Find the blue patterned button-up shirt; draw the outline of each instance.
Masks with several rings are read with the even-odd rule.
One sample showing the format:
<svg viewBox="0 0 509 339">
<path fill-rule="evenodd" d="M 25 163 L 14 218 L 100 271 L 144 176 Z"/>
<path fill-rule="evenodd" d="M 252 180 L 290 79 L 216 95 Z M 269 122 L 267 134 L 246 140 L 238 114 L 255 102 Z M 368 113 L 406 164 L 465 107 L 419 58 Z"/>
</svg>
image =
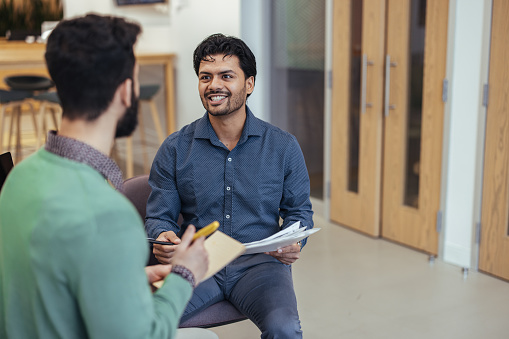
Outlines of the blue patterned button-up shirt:
<svg viewBox="0 0 509 339">
<path fill-rule="evenodd" d="M 155 238 L 163 231 L 174 231 L 177 235 L 182 229 L 177 223 L 180 212 L 183 217 L 182 230 L 191 223 L 199 229 L 216 220 L 220 222 L 219 230 L 243 243 L 259 240 L 271 235 L 297 221 L 309 229 L 313 227 L 309 177 L 302 152 L 294 136 L 257 118 L 247 108 L 247 116 L 243 131 L 235 148 L 231 151 L 220 142 L 208 118 L 208 114 L 169 136 L 161 146 L 153 162 L 149 180 L 152 190 L 147 207 L 146 228 L 149 236 Z M 280 216 L 283 221 L 280 227 Z"/>
</svg>

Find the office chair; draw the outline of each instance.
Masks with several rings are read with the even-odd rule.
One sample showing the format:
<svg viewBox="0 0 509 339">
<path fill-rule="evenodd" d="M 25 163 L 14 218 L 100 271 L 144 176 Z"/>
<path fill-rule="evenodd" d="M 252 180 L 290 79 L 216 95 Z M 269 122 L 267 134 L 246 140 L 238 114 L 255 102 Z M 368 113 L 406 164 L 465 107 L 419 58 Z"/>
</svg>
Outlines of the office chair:
<svg viewBox="0 0 509 339">
<path fill-rule="evenodd" d="M 209 328 L 228 324 L 247 319 L 248 318 L 244 315 L 228 301 L 224 300 L 210 306 L 178 326 L 182 328 L 193 327 Z M 144 221 L 146 213 L 146 206 L 148 198 L 151 192 L 151 188 L 148 182 L 149 175 L 140 175 L 127 179 L 124 183 L 124 194 L 133 204 Z M 157 260 L 151 251 L 150 257 L 148 265 L 157 264 Z"/>
</svg>

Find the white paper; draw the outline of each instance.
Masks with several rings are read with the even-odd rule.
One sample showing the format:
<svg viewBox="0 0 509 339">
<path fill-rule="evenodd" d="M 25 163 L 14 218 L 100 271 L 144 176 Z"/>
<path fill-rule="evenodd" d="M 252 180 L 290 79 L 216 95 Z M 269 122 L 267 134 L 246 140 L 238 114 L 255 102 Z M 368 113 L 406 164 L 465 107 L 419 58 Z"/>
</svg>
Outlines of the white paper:
<svg viewBox="0 0 509 339">
<path fill-rule="evenodd" d="M 273 235 L 261 240 L 243 244 L 247 251 L 243 254 L 249 254 L 269 252 L 274 251 L 278 249 L 289 245 L 294 244 L 303 239 L 315 233 L 321 229 L 319 228 L 315 228 L 307 230 L 306 231 L 306 227 L 300 227 L 300 221 L 299 221 Z"/>
</svg>

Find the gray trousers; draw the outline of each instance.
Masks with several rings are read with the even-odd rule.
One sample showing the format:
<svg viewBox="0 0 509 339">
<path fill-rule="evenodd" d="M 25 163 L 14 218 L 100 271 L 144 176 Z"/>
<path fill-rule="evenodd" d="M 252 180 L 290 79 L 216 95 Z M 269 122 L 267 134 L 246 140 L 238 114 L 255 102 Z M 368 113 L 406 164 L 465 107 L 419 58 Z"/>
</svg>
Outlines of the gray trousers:
<svg viewBox="0 0 509 339">
<path fill-rule="evenodd" d="M 195 290 L 180 321 L 185 321 L 198 312 L 213 304 L 223 300 L 228 300 L 252 321 L 261 331 L 261 338 L 303 338 L 297 308 L 297 303 L 292 281 L 291 266 L 282 264 L 276 259 L 264 254 L 257 254 L 248 256 L 242 256 L 220 271 L 213 277 L 201 283 Z"/>
</svg>

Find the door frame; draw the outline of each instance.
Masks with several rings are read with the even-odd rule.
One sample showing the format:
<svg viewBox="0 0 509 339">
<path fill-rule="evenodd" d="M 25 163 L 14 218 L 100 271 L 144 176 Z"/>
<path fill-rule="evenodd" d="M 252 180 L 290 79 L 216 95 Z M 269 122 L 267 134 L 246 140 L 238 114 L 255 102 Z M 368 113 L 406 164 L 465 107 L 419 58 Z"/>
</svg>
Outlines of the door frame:
<svg viewBox="0 0 509 339">
<path fill-rule="evenodd" d="M 449 19 L 446 70 L 446 78 L 449 82 L 448 99 L 445 104 L 443 128 L 442 167 L 440 209 L 443 213 L 442 218 L 442 231 L 439 235 L 438 257 L 449 263 L 476 271 L 478 270 L 479 254 L 479 236 L 477 228 L 481 221 L 484 157 L 484 143 L 486 130 L 486 108 L 482 102 L 483 85 L 488 83 L 491 27 L 492 0 L 485 0 L 481 6 L 483 12 L 468 20 L 458 21 L 458 13 L 462 11 L 457 0 L 450 0 L 449 9 Z M 453 90 L 457 96 L 467 96 L 473 93 L 480 95 L 475 112 L 478 116 L 475 131 L 471 129 L 463 129 L 454 139 L 450 132 L 455 126 L 452 121 L 452 117 L 463 114 L 451 98 Z M 461 142 L 458 136 L 475 138 L 476 149 L 472 162 L 475 166 L 471 180 L 464 180 L 460 183 L 454 184 L 449 181 L 461 174 L 449 162 L 457 161 L 456 150 Z M 456 46 L 456 39 L 464 37 L 463 29 L 467 26 L 472 29 L 472 25 L 476 26 L 474 32 L 479 33 L 480 46 L 479 63 L 463 65 L 459 68 L 455 66 L 465 53 L 479 52 L 478 45 L 464 46 Z M 467 93 L 461 86 L 455 86 L 456 79 L 455 74 L 464 71 L 479 72 L 479 83 L 472 83 L 473 89 Z M 464 246 L 468 246 L 468 253 L 460 252 L 445 239 L 458 240 L 457 232 L 459 223 L 465 224 L 461 232 L 467 232 L 470 239 Z M 459 184 L 472 189 L 468 192 L 472 197 L 471 204 L 465 205 L 461 200 L 464 194 L 456 189 Z M 472 213 L 467 222 L 457 217 L 457 210 L 470 209 Z"/>
</svg>

